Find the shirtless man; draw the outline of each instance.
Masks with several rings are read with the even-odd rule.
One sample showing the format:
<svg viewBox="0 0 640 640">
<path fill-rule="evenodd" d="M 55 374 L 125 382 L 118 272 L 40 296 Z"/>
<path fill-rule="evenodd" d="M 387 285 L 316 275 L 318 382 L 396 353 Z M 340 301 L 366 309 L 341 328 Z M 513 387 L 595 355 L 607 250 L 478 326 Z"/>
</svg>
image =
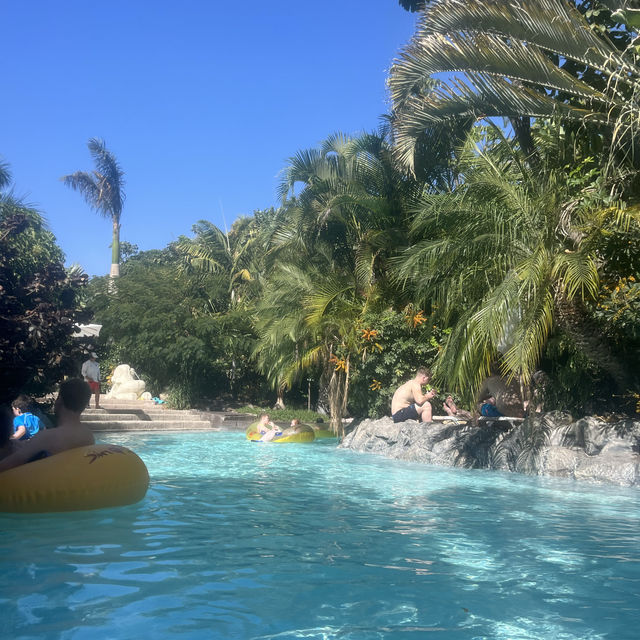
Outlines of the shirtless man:
<svg viewBox="0 0 640 640">
<path fill-rule="evenodd" d="M 68 449 L 94 444 L 95 440 L 92 431 L 80 422 L 81 413 L 87 405 L 91 396 L 91 391 L 88 384 L 81 379 L 69 379 L 62 383 L 54 407 L 58 427 L 38 432 L 35 436 L 21 445 L 10 455 L 0 462 L 0 472 L 7 470 L 37 459 L 57 454 Z"/>
<path fill-rule="evenodd" d="M 399 387 L 393 395 L 391 408 L 392 418 L 395 423 L 405 421 L 410 419 L 415 420 L 420 420 L 424 422 L 430 422 L 432 418 L 432 407 L 429 401 L 438 393 L 433 389 L 424 394 L 422 392 L 422 386 L 428 383 L 432 376 L 431 372 L 427 369 L 421 368 L 416 371 L 415 378 L 405 383 Z"/>
<path fill-rule="evenodd" d="M 260 441 L 267 442 L 273 440 L 273 438 L 281 433 L 281 431 L 270 419 L 268 414 L 265 413 L 260 415 L 259 420 L 257 426 L 258 431 L 261 435 Z"/>
</svg>

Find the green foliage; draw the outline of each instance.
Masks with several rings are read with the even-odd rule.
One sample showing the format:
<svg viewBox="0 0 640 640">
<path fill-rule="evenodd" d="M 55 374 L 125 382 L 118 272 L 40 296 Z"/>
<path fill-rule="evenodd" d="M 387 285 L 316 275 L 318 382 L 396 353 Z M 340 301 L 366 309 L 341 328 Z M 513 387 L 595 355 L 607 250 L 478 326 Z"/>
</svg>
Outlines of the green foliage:
<svg viewBox="0 0 640 640">
<path fill-rule="evenodd" d="M 195 394 L 193 387 L 189 382 L 183 383 L 179 381 L 172 381 L 168 390 L 166 403 L 169 408 L 181 410 L 194 407 L 198 399 Z"/>
<path fill-rule="evenodd" d="M 575 346 L 574 342 L 565 336 L 559 334 L 553 336 L 547 343 L 541 363 L 541 367 L 547 377 L 541 392 L 545 411 L 558 410 L 568 411 L 577 416 L 588 414 L 596 410 L 605 410 L 620 409 L 613 401 L 614 390 L 611 386 L 611 381 L 602 376 L 602 371 Z"/>
<path fill-rule="evenodd" d="M 0 403 L 11 401 L 20 393 L 38 396 L 52 391 L 56 383 L 66 375 L 77 375 L 81 358 L 80 350 L 72 339 L 74 323 L 84 320 L 80 307 L 81 288 L 86 284 L 86 275 L 64 271 L 64 257 L 53 236 L 45 227 L 39 213 L 25 206 L 10 196 L 0 195 Z"/>
<path fill-rule="evenodd" d="M 327 421 L 327 416 L 316 412 L 303 409 L 294 409 L 290 408 L 284 409 L 271 409 L 263 407 L 257 407 L 253 405 L 246 405 L 236 409 L 237 413 L 253 414 L 257 417 L 261 414 L 265 413 L 269 415 L 271 420 L 275 422 L 289 422 L 295 418 L 299 419 L 301 423 L 314 424 L 319 420 L 323 422 Z"/>
<path fill-rule="evenodd" d="M 565 143 L 563 136 L 556 140 L 555 149 L 549 139 L 539 167 L 534 171 L 510 141 L 498 138 L 493 145 L 485 138 L 478 142 L 475 131 L 460 154 L 465 181 L 452 193 L 426 194 L 417 208 L 412 231 L 413 246 L 398 261 L 400 277 L 415 287 L 416 300 L 434 304 L 440 321 L 453 326 L 437 364 L 438 375 L 470 402 L 495 361 L 500 361 L 504 375 L 518 377 L 527 385 L 540 360 L 546 343 L 557 325 L 573 339 L 586 356 L 608 371 L 621 387 L 626 376 L 610 345 L 594 331 L 582 302 L 596 300 L 603 265 L 593 240 L 609 228 L 624 229 L 624 215 L 608 223 L 601 210 L 609 208 L 608 198 L 597 188 L 595 173 L 588 176 L 586 183 L 577 181 L 575 174 L 553 165 Z"/>
<path fill-rule="evenodd" d="M 530 118 L 558 117 L 581 128 L 583 136 L 603 135 L 611 152 L 605 160 L 606 173 L 623 163 L 638 169 L 636 133 L 639 114 L 640 76 L 636 53 L 631 44 L 634 33 L 622 23 L 631 12 L 617 12 L 615 19 L 602 4 L 584 0 L 546 0 L 542 2 L 467 0 L 442 0 L 427 6 L 413 38 L 392 68 L 389 82 L 394 106 L 393 121 L 398 156 L 406 166 L 413 167 L 416 148 L 421 135 L 437 123 L 466 118 L 508 117 L 523 152 L 535 161 L 536 152 L 530 137 Z"/>
<path fill-rule="evenodd" d="M 253 371 L 248 358 L 254 340 L 250 319 L 246 314 L 218 312 L 228 298 L 228 292 L 218 280 L 191 276 L 180 270 L 172 248 L 161 252 L 143 252 L 126 262 L 116 288 L 111 291 L 106 278 L 96 278 L 91 284 L 96 322 L 103 325 L 101 339 L 105 341 L 109 359 L 113 364 L 129 363 L 147 383 L 147 389 L 155 395 L 169 390 L 172 404 L 181 407 L 229 393 L 242 393 L 249 380 L 255 385 Z"/>
</svg>

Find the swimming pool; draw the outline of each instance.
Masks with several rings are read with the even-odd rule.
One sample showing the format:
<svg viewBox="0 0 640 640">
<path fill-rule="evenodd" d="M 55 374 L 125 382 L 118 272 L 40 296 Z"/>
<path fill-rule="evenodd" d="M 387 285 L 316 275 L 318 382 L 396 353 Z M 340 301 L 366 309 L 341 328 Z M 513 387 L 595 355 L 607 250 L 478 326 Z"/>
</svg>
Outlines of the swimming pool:
<svg viewBox="0 0 640 640">
<path fill-rule="evenodd" d="M 240 433 L 163 434 L 105 434 L 101 440 L 130 446 L 148 463 L 152 485 L 143 503 L 124 508 L 65 514 L 1 515 L 2 637 L 21 639 L 236 639 L 254 638 L 348 640 L 425 638 L 566 639 L 637 638 L 640 619 L 640 491 L 489 472 L 443 469 L 338 450 L 332 440 L 303 445 L 250 444 Z"/>
</svg>

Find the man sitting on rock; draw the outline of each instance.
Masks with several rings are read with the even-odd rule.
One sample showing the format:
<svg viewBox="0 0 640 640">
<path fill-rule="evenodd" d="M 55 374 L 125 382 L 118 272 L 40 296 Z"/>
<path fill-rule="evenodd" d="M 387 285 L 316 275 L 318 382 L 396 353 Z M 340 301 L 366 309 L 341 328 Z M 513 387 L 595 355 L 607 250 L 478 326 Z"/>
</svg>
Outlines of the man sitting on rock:
<svg viewBox="0 0 640 640">
<path fill-rule="evenodd" d="M 432 376 L 430 370 L 423 368 L 419 368 L 414 378 L 400 386 L 393 395 L 391 408 L 392 418 L 395 423 L 402 422 L 408 420 L 416 420 L 424 422 L 431 422 L 432 418 L 432 407 L 429 401 L 437 394 L 436 390 L 432 389 L 425 394 L 422 393 L 422 386 L 427 384 Z"/>
</svg>

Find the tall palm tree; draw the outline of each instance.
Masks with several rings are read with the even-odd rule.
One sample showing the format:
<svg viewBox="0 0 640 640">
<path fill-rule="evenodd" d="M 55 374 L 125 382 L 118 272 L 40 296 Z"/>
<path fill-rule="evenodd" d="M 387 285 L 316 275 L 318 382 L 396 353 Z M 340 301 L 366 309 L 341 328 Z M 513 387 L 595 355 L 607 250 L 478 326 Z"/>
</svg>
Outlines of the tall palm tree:
<svg viewBox="0 0 640 640">
<path fill-rule="evenodd" d="M 621 388 L 629 378 L 589 320 L 582 302 L 595 299 L 599 289 L 601 260 L 597 247 L 590 239 L 608 225 L 624 228 L 629 218 L 605 206 L 605 198 L 595 193 L 590 201 L 569 187 L 566 172 L 552 168 L 533 171 L 506 140 L 493 148 L 487 147 L 485 136 L 480 147 L 477 137 L 471 136 L 461 155 L 465 182 L 453 193 L 426 194 L 417 208 L 412 228 L 414 243 L 397 262 L 401 279 L 412 283 L 419 299 L 432 302 L 445 323 L 453 327 L 439 363 L 439 375 L 471 398 L 500 354 L 504 373 L 528 383 L 550 334 L 557 327 L 570 336 L 587 357 L 606 370 Z"/>
<path fill-rule="evenodd" d="M 260 338 L 256 354 L 260 368 L 271 377 L 274 386 L 290 383 L 304 371 L 315 367 L 321 371 L 331 415 L 331 428 L 340 433 L 348 397 L 350 370 L 358 348 L 360 320 L 371 306 L 393 304 L 393 294 L 387 279 L 388 259 L 399 247 L 406 246 L 409 215 L 408 202 L 419 194 L 418 182 L 398 172 L 384 134 L 365 134 L 354 138 L 339 133 L 331 136 L 318 148 L 299 152 L 284 171 L 281 189 L 283 197 L 289 196 L 281 210 L 280 226 L 271 236 L 265 291 L 255 315 Z M 299 194 L 293 197 L 294 189 L 301 186 Z"/>
<path fill-rule="evenodd" d="M 634 45 L 621 51 L 602 29 L 592 28 L 575 4 L 564 0 L 437 0 L 425 10 L 414 37 L 392 68 L 389 82 L 394 106 L 393 121 L 395 139 L 400 160 L 411 168 L 417 143 L 423 131 L 436 123 L 459 117 L 482 118 L 496 116 L 510 117 L 523 151 L 531 152 L 529 117 L 558 117 L 586 126 L 591 125 L 605 132 L 616 159 L 622 158 L 640 167 L 636 136 L 640 120 L 640 70 Z M 618 21 L 627 19 L 629 0 L 605 0 Z M 623 29 L 621 43 L 629 42 L 632 29 Z M 438 79 L 437 74 L 449 74 Z"/>
<path fill-rule="evenodd" d="M 124 186 L 124 174 L 115 157 L 106 147 L 103 139 L 91 138 L 87 145 L 96 167 L 94 171 L 90 172 L 79 171 L 61 178 L 66 185 L 81 193 L 91 208 L 112 221 L 113 232 L 112 243 L 112 261 L 110 273 L 110 278 L 117 278 L 120 273 L 120 220 L 125 199 Z"/>
</svg>

